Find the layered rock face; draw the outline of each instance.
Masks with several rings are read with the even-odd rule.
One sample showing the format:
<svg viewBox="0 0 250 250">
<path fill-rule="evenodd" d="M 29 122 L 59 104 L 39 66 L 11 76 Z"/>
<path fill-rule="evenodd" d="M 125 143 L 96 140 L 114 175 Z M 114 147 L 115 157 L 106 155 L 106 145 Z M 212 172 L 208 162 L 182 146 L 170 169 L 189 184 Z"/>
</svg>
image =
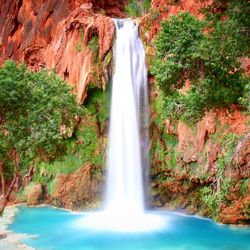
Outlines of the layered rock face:
<svg viewBox="0 0 250 250">
<path fill-rule="evenodd" d="M 73 86 L 77 95 L 79 102 L 82 102 L 85 96 L 85 88 L 89 81 L 92 68 L 91 65 L 95 53 L 99 53 L 99 60 L 103 61 L 107 53 L 111 49 L 114 33 L 114 25 L 111 17 L 122 17 L 124 9 L 124 1 L 101 1 L 93 0 L 77 1 L 64 0 L 60 1 L 54 0 L 41 0 L 37 1 L 21 0 L 9 0 L 0 2 L 0 54 L 0 66 L 7 59 L 12 59 L 19 62 L 25 62 L 28 66 L 34 70 L 38 70 L 42 68 L 53 69 Z M 93 36 L 98 36 L 98 43 L 96 47 L 87 46 Z"/>
</svg>

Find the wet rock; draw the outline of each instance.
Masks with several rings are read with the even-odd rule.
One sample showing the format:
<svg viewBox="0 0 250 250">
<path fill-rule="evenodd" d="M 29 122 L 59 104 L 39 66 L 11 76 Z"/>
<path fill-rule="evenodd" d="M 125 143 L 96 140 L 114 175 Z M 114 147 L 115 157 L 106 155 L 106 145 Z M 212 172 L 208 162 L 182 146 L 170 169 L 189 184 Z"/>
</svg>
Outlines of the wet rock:
<svg viewBox="0 0 250 250">
<path fill-rule="evenodd" d="M 213 112 L 207 112 L 201 121 L 199 121 L 193 129 L 186 124 L 182 122 L 179 122 L 178 127 L 178 135 L 179 145 L 178 149 L 183 155 L 183 160 L 186 162 L 198 161 L 198 155 L 204 148 L 207 141 L 209 135 L 215 133 L 216 129 L 216 114 Z M 211 154 L 211 161 L 214 160 L 214 156 L 213 158 Z M 215 150 L 214 154 L 217 156 Z"/>
<path fill-rule="evenodd" d="M 176 1 L 174 0 L 170 2 L 171 1 L 165 0 L 152 0 L 151 3 L 151 8 L 156 8 L 162 10 L 160 11 L 164 11 L 164 8 L 167 8 L 169 12 L 169 15 L 173 15 L 178 13 L 183 10 L 191 12 L 192 14 L 197 16 L 201 16 L 200 9 L 210 3 L 212 2 L 209 0 L 200 1 L 188 0 L 182 0 Z"/>
<path fill-rule="evenodd" d="M 114 36 L 115 30 L 115 28 L 113 20 L 111 19 L 100 15 L 99 17 L 98 15 L 95 21 L 95 25 L 98 31 L 99 39 L 99 48 L 100 46 L 99 55 L 99 59 L 102 60 L 103 60 L 108 51 L 110 50 Z"/>
<path fill-rule="evenodd" d="M 201 191 L 203 187 L 211 186 L 216 182 L 218 167 L 218 159 L 224 155 L 221 146 L 221 138 L 230 133 L 243 134 L 232 156 L 232 166 L 227 166 L 224 171 L 223 178 L 230 178 L 232 182 L 227 195 L 225 205 L 221 201 L 219 211 L 216 215 L 220 222 L 228 224 L 249 224 L 250 219 L 249 186 L 247 181 L 250 177 L 249 159 L 250 155 L 250 139 L 248 122 L 250 117 L 241 113 L 235 106 L 229 110 L 219 110 L 207 113 L 200 121 L 192 126 L 192 127 L 182 122 L 178 123 L 177 131 L 178 141 L 178 145 L 167 145 L 167 148 L 161 147 L 166 152 L 177 152 L 176 158 L 177 162 L 176 166 L 166 168 L 167 163 L 173 160 L 169 155 L 164 163 L 157 161 L 153 155 L 152 160 L 153 167 L 152 178 L 154 181 L 153 192 L 154 190 L 153 201 L 158 206 L 177 209 L 185 209 L 185 212 L 193 214 L 197 213 L 204 216 L 211 216 L 211 211 L 204 203 L 201 196 Z M 166 129 L 167 134 L 173 134 L 170 121 L 166 121 L 163 128 L 158 127 L 156 123 L 153 132 L 159 130 L 157 136 L 153 137 L 154 142 L 160 139 L 162 129 Z"/>
<path fill-rule="evenodd" d="M 213 144 L 211 139 L 210 141 L 209 139 L 206 151 L 207 158 L 206 169 L 208 171 L 210 171 L 211 175 L 216 171 L 216 163 L 215 163 L 217 159 L 219 151 L 220 151 L 220 144 L 217 142 Z"/>
<path fill-rule="evenodd" d="M 150 42 L 151 44 L 152 39 L 156 36 L 160 29 L 160 22 L 163 20 L 169 19 L 171 17 L 170 16 L 178 14 L 180 12 L 186 11 L 191 13 L 193 15 L 201 19 L 203 15 L 202 14 L 200 10 L 200 9 L 206 7 L 210 2 L 211 4 L 211 0 L 198 1 L 190 0 L 177 0 L 179 1 L 171 0 L 173 1 L 165 0 L 152 0 L 151 3 L 151 7 L 150 12 L 141 19 L 141 25 L 146 31 L 145 38 L 149 44 Z"/>
<path fill-rule="evenodd" d="M 224 126 L 228 127 L 226 132 L 232 132 L 238 134 L 242 134 L 247 130 L 249 130 L 249 125 L 248 120 L 249 122 L 249 116 L 242 114 L 239 109 L 238 110 L 236 106 L 232 106 L 231 109 L 232 110 L 227 110 L 223 109 L 219 111 L 218 112 L 218 117 L 220 124 L 222 127 Z"/>
</svg>

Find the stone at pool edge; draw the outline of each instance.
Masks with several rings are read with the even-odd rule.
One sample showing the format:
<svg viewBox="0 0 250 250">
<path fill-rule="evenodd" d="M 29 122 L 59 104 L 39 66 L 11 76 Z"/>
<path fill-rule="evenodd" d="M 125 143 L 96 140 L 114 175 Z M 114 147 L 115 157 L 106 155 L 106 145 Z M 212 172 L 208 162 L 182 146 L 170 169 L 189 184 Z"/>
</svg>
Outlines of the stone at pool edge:
<svg viewBox="0 0 250 250">
<path fill-rule="evenodd" d="M 0 240 L 3 239 L 5 239 L 7 236 L 7 234 L 5 233 L 0 233 Z"/>
<path fill-rule="evenodd" d="M 27 194 L 27 205 L 30 206 L 35 206 L 40 204 L 44 201 L 46 194 L 45 194 L 46 192 L 44 186 L 41 184 L 37 184 L 32 187 Z"/>
</svg>

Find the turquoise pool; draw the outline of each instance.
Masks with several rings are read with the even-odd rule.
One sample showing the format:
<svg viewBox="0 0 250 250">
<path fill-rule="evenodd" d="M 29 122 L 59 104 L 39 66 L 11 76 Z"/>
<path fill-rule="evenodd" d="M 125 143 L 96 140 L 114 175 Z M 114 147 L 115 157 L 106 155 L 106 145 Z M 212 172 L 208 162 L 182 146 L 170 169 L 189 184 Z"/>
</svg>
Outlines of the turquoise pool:
<svg viewBox="0 0 250 250">
<path fill-rule="evenodd" d="M 84 222 L 83 218 L 89 215 L 86 213 L 74 213 L 49 207 L 28 208 L 24 206 L 20 206 L 19 211 L 13 223 L 8 228 L 16 233 L 25 233 L 36 237 L 26 237 L 22 242 L 39 250 L 250 250 L 250 228 L 234 228 L 227 226 L 216 224 L 212 220 L 204 219 L 192 216 L 185 216 L 177 213 L 167 212 L 154 212 L 160 215 L 166 222 L 165 226 L 160 230 L 144 232 L 125 233 L 119 232 L 109 232 L 94 230 L 89 230 L 83 227 L 79 226 L 79 221 Z"/>
</svg>

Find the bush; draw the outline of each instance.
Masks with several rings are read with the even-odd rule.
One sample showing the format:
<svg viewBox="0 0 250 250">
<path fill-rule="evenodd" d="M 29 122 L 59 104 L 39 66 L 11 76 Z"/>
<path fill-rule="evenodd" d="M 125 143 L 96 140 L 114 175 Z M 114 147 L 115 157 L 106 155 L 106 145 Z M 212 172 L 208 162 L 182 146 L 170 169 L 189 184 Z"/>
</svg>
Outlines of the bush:
<svg viewBox="0 0 250 250">
<path fill-rule="evenodd" d="M 140 0 L 142 1 L 134 0 L 128 0 L 128 2 L 125 8 L 125 10 L 128 16 L 131 17 L 139 17 L 143 15 L 144 14 L 148 13 L 150 9 L 151 0 Z"/>
<path fill-rule="evenodd" d="M 88 88 L 87 98 L 85 101 L 82 116 L 82 120 L 78 128 L 73 134 L 72 138 L 67 139 L 66 143 L 66 147 L 64 155 L 57 157 L 54 161 L 38 162 L 35 166 L 37 171 L 36 172 L 35 181 L 42 183 L 51 183 L 57 174 L 67 174 L 72 172 L 87 164 L 93 164 L 93 171 L 101 173 L 105 158 L 103 143 L 100 138 L 106 130 L 105 125 L 109 115 L 109 101 L 110 89 L 103 91 L 91 85 Z"/>
<path fill-rule="evenodd" d="M 78 105 L 70 87 L 59 77 L 52 71 L 42 70 L 38 72 L 32 72 L 23 64 L 19 65 L 11 61 L 6 61 L 4 65 L 0 69 L 0 115 L 1 119 L 0 128 L 0 161 L 3 166 L 5 177 L 8 178 L 21 169 L 27 168 L 31 164 L 38 160 L 51 160 L 63 154 L 65 150 L 65 139 L 71 136 L 76 123 L 76 117 L 81 114 L 82 109 Z M 20 160 L 16 161 L 17 157 Z"/>
<path fill-rule="evenodd" d="M 239 98 L 240 104 L 246 107 L 247 107 L 247 111 L 250 112 L 250 81 L 248 81 L 248 82 L 245 86 L 243 96 Z"/>
<path fill-rule="evenodd" d="M 240 68 L 240 64 L 238 58 L 247 54 L 247 44 L 243 42 L 244 38 L 241 33 L 237 31 L 238 23 L 234 20 L 218 20 L 211 25 L 211 21 L 200 21 L 188 13 L 180 13 L 180 14 L 161 24 L 161 29 L 155 43 L 156 47 L 156 53 L 153 61 L 152 70 L 158 85 L 165 95 L 165 115 L 175 119 L 181 119 L 185 121 L 196 121 L 208 110 L 219 107 L 227 107 L 233 103 L 237 104 L 242 96 L 244 96 L 244 89 L 247 83 L 249 84 L 249 77 L 244 75 L 244 71 Z M 184 92 L 182 89 L 189 80 L 192 86 Z M 246 96 L 241 103 L 245 103 Z"/>
<path fill-rule="evenodd" d="M 98 54 L 99 52 L 99 44 L 98 40 L 99 42 L 99 37 L 96 35 L 94 35 L 90 40 L 87 45 L 90 50 Z"/>
<path fill-rule="evenodd" d="M 242 142 L 245 137 L 244 135 L 239 136 L 233 133 L 228 133 L 230 134 L 225 135 L 220 139 L 221 147 L 221 152 L 218 157 L 217 162 L 217 170 L 215 176 L 215 180 L 210 186 L 206 186 L 200 189 L 200 197 L 202 202 L 208 209 L 213 218 L 217 218 L 219 211 L 221 203 L 230 203 L 230 200 L 226 199 L 228 195 L 232 189 L 236 185 L 238 180 L 233 179 L 225 176 L 225 172 L 233 168 L 238 167 L 237 161 L 235 163 L 234 157 L 237 152 L 238 145 Z M 240 180 L 239 184 L 240 186 L 240 191 L 242 195 L 245 195 L 247 191 L 247 180 Z"/>
</svg>

